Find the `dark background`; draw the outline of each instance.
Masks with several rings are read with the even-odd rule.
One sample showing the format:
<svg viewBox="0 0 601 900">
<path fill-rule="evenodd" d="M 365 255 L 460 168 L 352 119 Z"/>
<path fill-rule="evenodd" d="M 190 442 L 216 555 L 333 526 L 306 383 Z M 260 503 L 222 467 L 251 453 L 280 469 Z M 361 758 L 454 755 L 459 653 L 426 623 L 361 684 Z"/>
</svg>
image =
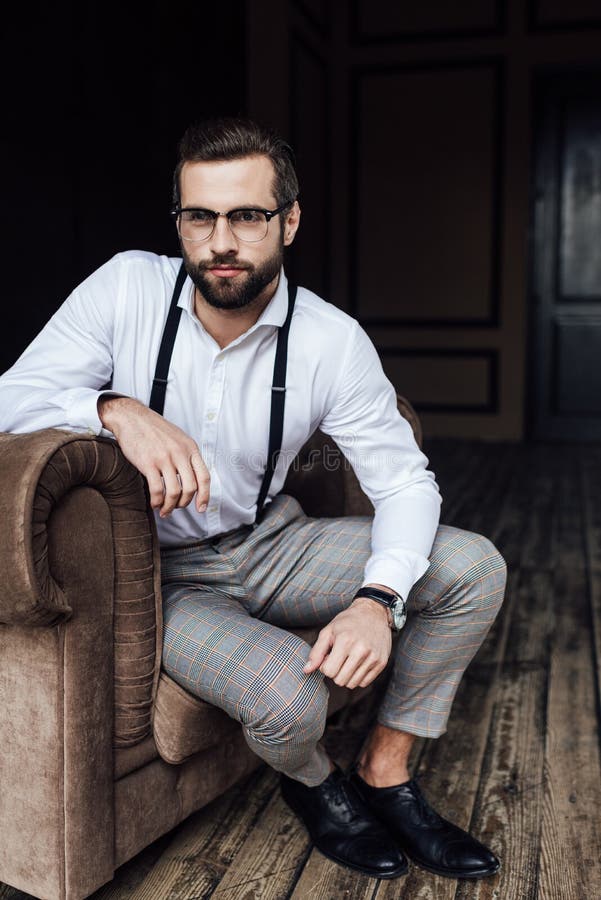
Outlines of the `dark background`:
<svg viewBox="0 0 601 900">
<path fill-rule="evenodd" d="M 0 123 L 3 179 L 2 236 L 4 256 L 2 298 L 4 337 L 0 345 L 0 371 L 8 368 L 73 287 L 116 252 L 135 248 L 179 256 L 170 214 L 171 176 L 176 160 L 177 143 L 190 120 L 207 115 L 245 113 L 245 3 L 235 0 L 226 3 L 174 2 L 138 2 L 117 4 L 88 0 L 84 3 L 33 4 L 11 9 L 1 28 L 0 62 L 4 104 Z"/>
<path fill-rule="evenodd" d="M 426 436 L 505 440 L 601 440 L 601 163 L 601 7 L 598 0 L 435 0 L 423 4 L 382 0 L 231 0 L 227 2 L 91 2 L 8 6 L 0 27 L 2 222 L 3 253 L 1 371 L 9 367 L 66 296 L 85 277 L 115 253 L 132 248 L 179 255 L 169 211 L 178 140 L 191 120 L 213 114 L 248 114 L 278 128 L 296 146 L 304 220 L 287 267 L 296 279 L 355 316 L 373 339 L 390 380 L 419 410 Z"/>
</svg>

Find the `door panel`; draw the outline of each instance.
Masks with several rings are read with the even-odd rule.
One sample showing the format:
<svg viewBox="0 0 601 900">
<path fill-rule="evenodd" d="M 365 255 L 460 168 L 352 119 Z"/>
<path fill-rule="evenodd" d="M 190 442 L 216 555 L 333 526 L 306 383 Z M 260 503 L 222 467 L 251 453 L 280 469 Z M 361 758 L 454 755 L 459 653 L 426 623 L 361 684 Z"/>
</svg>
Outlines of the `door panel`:
<svg viewBox="0 0 601 900">
<path fill-rule="evenodd" d="M 601 436 L 601 90 L 599 71 L 552 76 L 540 81 L 538 86 L 539 108 L 536 147 L 532 342 L 533 402 L 531 408 L 532 433 L 535 438 L 565 440 L 600 440 Z"/>
</svg>

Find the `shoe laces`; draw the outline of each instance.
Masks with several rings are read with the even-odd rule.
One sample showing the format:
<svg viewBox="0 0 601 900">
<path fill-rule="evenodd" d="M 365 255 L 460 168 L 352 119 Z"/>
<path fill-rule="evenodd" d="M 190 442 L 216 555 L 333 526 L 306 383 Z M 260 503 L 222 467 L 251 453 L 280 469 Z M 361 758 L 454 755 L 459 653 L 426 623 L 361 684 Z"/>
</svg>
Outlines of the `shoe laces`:
<svg viewBox="0 0 601 900">
<path fill-rule="evenodd" d="M 434 826 L 443 824 L 444 820 L 430 805 L 424 796 L 416 780 L 412 779 L 409 783 L 411 788 L 411 792 L 418 804 L 421 816 L 427 824 Z"/>
<path fill-rule="evenodd" d="M 360 816 L 360 812 L 358 808 L 363 806 L 363 802 L 361 798 L 350 781 L 350 775 L 343 772 L 330 787 L 329 794 L 330 802 L 346 813 L 349 818 L 349 822 Z"/>
</svg>

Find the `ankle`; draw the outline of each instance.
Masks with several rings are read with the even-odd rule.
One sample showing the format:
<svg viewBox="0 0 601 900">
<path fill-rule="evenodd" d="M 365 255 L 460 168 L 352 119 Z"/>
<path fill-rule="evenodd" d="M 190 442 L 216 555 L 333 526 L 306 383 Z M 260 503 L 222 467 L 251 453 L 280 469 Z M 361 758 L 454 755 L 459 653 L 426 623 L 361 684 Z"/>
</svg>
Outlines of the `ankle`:
<svg viewBox="0 0 601 900">
<path fill-rule="evenodd" d="M 361 779 L 366 782 L 369 786 L 377 788 L 397 786 L 409 781 L 411 777 L 405 765 L 399 765 L 392 767 L 375 766 L 367 761 L 360 761 L 357 766 L 357 770 Z"/>
</svg>

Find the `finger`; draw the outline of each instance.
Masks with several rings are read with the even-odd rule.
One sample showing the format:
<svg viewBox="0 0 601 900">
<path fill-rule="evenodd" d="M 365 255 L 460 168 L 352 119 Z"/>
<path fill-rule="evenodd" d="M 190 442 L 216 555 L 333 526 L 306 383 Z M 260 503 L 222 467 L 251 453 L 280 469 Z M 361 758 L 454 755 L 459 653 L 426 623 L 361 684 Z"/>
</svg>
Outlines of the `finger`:
<svg viewBox="0 0 601 900">
<path fill-rule="evenodd" d="M 181 487 L 181 493 L 177 504 L 177 508 L 182 508 L 188 506 L 197 490 L 197 484 L 193 469 L 187 461 L 181 460 L 177 462 L 177 471 L 179 480 Z"/>
<path fill-rule="evenodd" d="M 367 659 L 363 664 L 358 667 L 353 675 L 347 682 L 346 687 L 350 689 L 354 689 L 360 686 L 364 686 L 363 681 L 368 678 L 366 685 L 375 679 L 383 667 L 377 660 Z"/>
<path fill-rule="evenodd" d="M 344 641 L 338 637 L 333 643 L 330 653 L 320 667 L 323 674 L 330 678 L 335 679 L 346 662 L 349 656 L 351 645 Z"/>
<path fill-rule="evenodd" d="M 359 653 L 354 650 L 347 658 L 333 679 L 338 686 L 348 686 L 348 684 L 358 670 L 363 667 L 367 660 L 365 653 Z"/>
<path fill-rule="evenodd" d="M 378 664 L 367 672 L 367 673 L 359 683 L 357 686 L 360 687 L 366 687 L 374 681 L 381 673 L 384 669 L 385 665 Z"/>
<path fill-rule="evenodd" d="M 307 662 L 303 668 L 304 674 L 309 674 L 319 668 L 329 652 L 332 642 L 331 630 L 327 626 L 321 630 L 315 643 L 312 648 Z"/>
<path fill-rule="evenodd" d="M 165 486 L 165 493 L 163 503 L 160 510 L 160 516 L 163 518 L 169 515 L 177 505 L 181 494 L 182 488 L 174 466 L 164 468 L 162 475 Z"/>
<path fill-rule="evenodd" d="M 199 451 L 195 451 L 190 457 L 190 462 L 197 485 L 197 495 L 196 504 L 198 512 L 204 512 L 208 504 L 209 498 L 210 475 L 207 467 Z"/>
<path fill-rule="evenodd" d="M 150 504 L 153 509 L 157 509 L 162 506 L 164 499 L 164 484 L 159 470 L 156 468 L 145 473 L 149 489 L 150 500 Z"/>
</svg>

